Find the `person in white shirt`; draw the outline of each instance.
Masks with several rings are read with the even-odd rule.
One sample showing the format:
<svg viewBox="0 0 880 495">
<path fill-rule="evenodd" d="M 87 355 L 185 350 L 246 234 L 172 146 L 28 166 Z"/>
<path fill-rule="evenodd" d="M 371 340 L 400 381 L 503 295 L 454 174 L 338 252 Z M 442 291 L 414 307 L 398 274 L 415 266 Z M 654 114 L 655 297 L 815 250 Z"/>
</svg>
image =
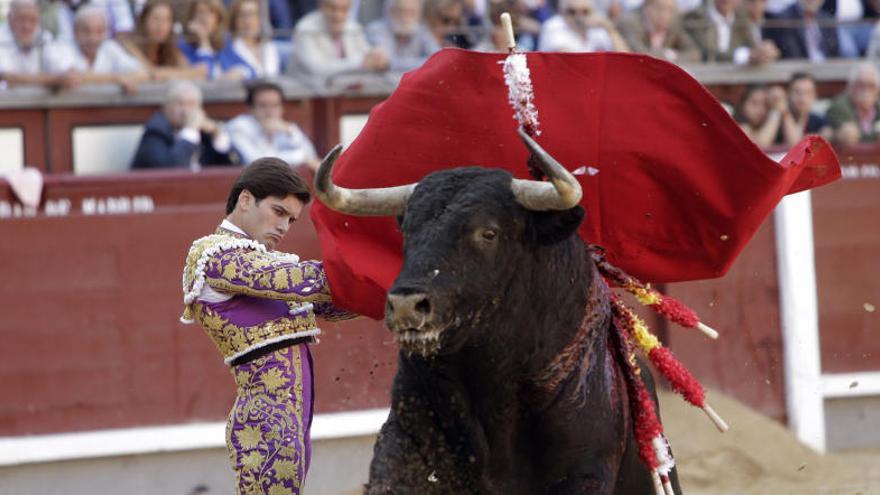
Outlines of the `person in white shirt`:
<svg viewBox="0 0 880 495">
<path fill-rule="evenodd" d="M 105 9 L 95 6 L 87 6 L 78 11 L 74 20 L 74 37 L 76 45 L 73 49 L 70 57 L 66 58 L 64 69 L 73 81 L 70 85 L 112 83 L 117 84 L 128 94 L 136 93 L 139 83 L 148 79 L 148 74 L 138 59 L 131 55 L 115 41 L 108 38 L 108 24 Z"/>
<path fill-rule="evenodd" d="M 246 164 L 263 157 L 275 157 L 280 158 L 292 166 L 306 166 L 316 171 L 320 161 L 310 140 L 295 123 L 285 121 L 283 117 L 283 90 L 277 85 L 270 82 L 258 82 L 249 87 L 246 101 L 251 111 L 238 116 L 226 123 L 226 132 L 230 137 L 233 149 L 239 156 L 239 162 Z"/>
<path fill-rule="evenodd" d="M 390 54 L 390 70 L 394 72 L 404 72 L 417 68 L 431 55 L 440 49 L 439 44 L 422 21 L 422 0 L 386 0 L 385 7 L 385 16 L 370 23 L 366 29 L 366 35 L 373 46 L 381 47 L 386 53 Z"/>
<path fill-rule="evenodd" d="M 113 37 L 120 33 L 127 33 L 134 30 L 134 16 L 128 0 L 48 0 L 43 3 L 43 27 L 52 34 L 56 41 L 72 43 L 74 38 L 74 21 L 76 13 L 81 9 L 89 6 L 100 7 L 105 13 L 108 25 L 109 37 Z"/>
<path fill-rule="evenodd" d="M 541 30 L 538 51 L 544 51 L 573 52 L 628 51 L 628 46 L 609 19 L 595 10 L 592 0 L 560 0 L 559 7 L 559 13 L 546 21 Z"/>
<path fill-rule="evenodd" d="M 378 47 L 370 47 L 362 27 L 349 17 L 353 0 L 321 0 L 319 9 L 303 17 L 296 25 L 293 35 L 294 46 L 290 67 L 292 73 L 301 72 L 308 76 L 327 78 L 347 73 L 387 71 L 390 62 L 388 54 Z"/>
<path fill-rule="evenodd" d="M 10 5 L 7 23 L 0 28 L 0 77 L 3 87 L 10 85 L 40 85 L 54 89 L 67 86 L 72 82 L 56 69 L 65 58 L 68 52 L 64 47 L 51 41 L 51 37 L 40 29 L 41 14 L 37 0 L 13 0 Z"/>
</svg>

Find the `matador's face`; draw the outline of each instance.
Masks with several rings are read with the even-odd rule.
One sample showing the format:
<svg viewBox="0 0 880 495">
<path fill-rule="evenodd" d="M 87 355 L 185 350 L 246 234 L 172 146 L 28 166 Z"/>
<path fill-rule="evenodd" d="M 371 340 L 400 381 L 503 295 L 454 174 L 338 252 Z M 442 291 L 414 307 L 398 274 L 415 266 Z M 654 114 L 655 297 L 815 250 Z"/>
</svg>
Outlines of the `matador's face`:
<svg viewBox="0 0 880 495">
<path fill-rule="evenodd" d="M 254 197 L 249 191 L 245 190 L 239 198 L 239 206 L 241 213 L 239 226 L 252 238 L 263 244 L 269 249 L 275 249 L 283 239 L 290 227 L 301 215 L 304 205 L 299 199 L 292 195 L 283 198 L 268 196 L 257 202 Z"/>
</svg>

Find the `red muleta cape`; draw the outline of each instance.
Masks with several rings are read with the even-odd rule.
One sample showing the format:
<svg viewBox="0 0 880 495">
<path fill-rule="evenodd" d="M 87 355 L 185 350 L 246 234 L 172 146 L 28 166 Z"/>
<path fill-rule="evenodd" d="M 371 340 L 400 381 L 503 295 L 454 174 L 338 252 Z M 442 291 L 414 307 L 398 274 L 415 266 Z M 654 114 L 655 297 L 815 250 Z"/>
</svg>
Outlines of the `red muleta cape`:
<svg viewBox="0 0 880 495">
<path fill-rule="evenodd" d="M 818 137 L 806 137 L 777 164 L 751 142 L 705 87 L 675 65 L 643 55 L 608 53 L 581 54 L 527 53 L 541 133 L 536 140 L 570 171 L 587 170 L 577 176 L 582 186 L 586 217 L 579 231 L 584 241 L 606 247 L 608 260 L 645 282 L 670 282 L 719 277 L 725 273 L 743 247 L 784 195 L 822 185 L 840 177 L 839 162 L 827 142 Z M 364 129 L 336 163 L 333 178 L 337 184 L 351 188 L 385 187 L 415 182 L 435 170 L 472 165 L 507 169 L 519 178 L 528 178 L 527 151 L 518 136 L 500 63 L 506 55 L 447 49 L 435 54 L 420 68 L 405 75 L 395 93 L 374 108 Z M 382 318 L 385 295 L 400 269 L 402 240 L 394 218 L 356 217 L 338 214 L 316 201 L 311 210 L 336 304 L 372 318 Z"/>
</svg>

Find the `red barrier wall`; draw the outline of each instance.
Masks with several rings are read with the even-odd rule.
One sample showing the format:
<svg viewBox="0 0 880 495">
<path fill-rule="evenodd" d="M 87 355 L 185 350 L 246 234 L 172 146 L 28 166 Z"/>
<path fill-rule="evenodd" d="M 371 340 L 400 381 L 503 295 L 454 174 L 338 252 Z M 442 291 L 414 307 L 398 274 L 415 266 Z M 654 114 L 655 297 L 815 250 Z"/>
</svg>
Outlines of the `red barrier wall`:
<svg viewBox="0 0 880 495">
<path fill-rule="evenodd" d="M 213 231 L 222 217 L 226 194 L 236 171 L 225 171 L 205 176 L 180 174 L 175 178 L 116 178 L 113 194 L 118 197 L 142 195 L 154 199 L 155 211 L 144 214 L 85 215 L 77 210 L 82 197 L 101 197 L 103 185 L 115 182 L 111 179 L 56 181 L 46 186 L 51 198 L 71 198 L 72 212 L 65 216 L 0 220 L 0 260 L 5 281 L 0 287 L 2 310 L 0 333 L 6 342 L 0 352 L 0 436 L 224 419 L 234 394 L 233 382 L 218 352 L 200 327 L 178 323 L 182 308 L 180 280 L 183 260 L 192 240 Z M 364 319 L 340 324 L 321 324 L 326 334 L 313 350 L 316 364 L 316 411 L 324 412 L 386 406 L 389 388 L 396 363 L 396 349 L 379 323 Z M 319 254 L 313 227 L 304 215 L 281 247 L 312 259 Z M 0 200 L 9 196 L 8 189 L 0 186 Z"/>
</svg>

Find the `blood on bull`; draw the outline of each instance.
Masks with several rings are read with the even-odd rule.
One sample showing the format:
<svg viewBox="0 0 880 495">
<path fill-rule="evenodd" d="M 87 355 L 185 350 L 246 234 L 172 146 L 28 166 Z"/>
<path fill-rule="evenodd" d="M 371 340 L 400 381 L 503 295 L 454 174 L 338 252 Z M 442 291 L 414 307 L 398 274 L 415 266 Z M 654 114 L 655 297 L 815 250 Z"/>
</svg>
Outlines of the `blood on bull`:
<svg viewBox="0 0 880 495">
<path fill-rule="evenodd" d="M 378 436 L 366 492 L 372 494 L 515 494 L 536 493 L 653 494 L 651 471 L 640 461 L 631 419 L 621 354 L 615 344 L 611 295 L 584 243 L 576 233 L 585 213 L 579 204 L 583 192 L 575 178 L 521 129 L 520 136 L 548 181 L 519 180 L 500 169 L 465 167 L 431 173 L 416 184 L 377 189 L 347 189 L 332 184 L 331 170 L 341 150 L 338 146 L 327 155 L 316 177 L 316 193 L 325 205 L 346 214 L 397 216 L 404 241 L 402 269 L 387 296 L 384 320 L 401 348 L 389 417 Z M 668 477 L 676 493 L 680 492 L 674 468 Z M 656 400 L 649 374 L 641 374 L 651 395 Z"/>
</svg>

